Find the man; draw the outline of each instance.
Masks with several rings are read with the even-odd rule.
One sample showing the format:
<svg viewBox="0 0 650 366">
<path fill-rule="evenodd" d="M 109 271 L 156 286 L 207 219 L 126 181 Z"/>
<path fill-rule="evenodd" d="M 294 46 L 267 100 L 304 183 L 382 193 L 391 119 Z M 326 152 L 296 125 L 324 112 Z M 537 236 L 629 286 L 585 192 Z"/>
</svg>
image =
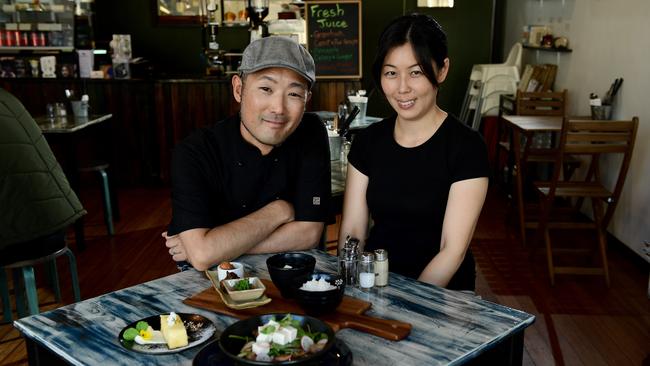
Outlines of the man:
<svg viewBox="0 0 650 366">
<path fill-rule="evenodd" d="M 317 245 L 326 219 L 330 193 L 330 169 L 327 133 L 319 118 L 304 111 L 311 94 L 310 90 L 315 80 L 315 67 L 313 59 L 303 47 L 288 38 L 270 37 L 255 41 L 245 49 L 239 74 L 232 78 L 233 95 L 240 106 L 240 115 L 228 118 L 214 125 L 197 131 L 180 143 L 175 149 L 172 161 L 172 220 L 167 233 L 162 233 L 174 261 L 189 261 L 196 270 L 203 270 L 246 253 L 263 253 L 309 249 Z"/>
</svg>

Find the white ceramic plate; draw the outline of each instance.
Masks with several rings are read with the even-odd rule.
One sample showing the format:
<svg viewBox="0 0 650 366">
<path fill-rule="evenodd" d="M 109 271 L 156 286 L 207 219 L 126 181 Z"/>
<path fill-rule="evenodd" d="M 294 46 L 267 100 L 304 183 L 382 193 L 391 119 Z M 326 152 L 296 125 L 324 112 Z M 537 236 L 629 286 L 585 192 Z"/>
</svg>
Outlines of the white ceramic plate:
<svg viewBox="0 0 650 366">
<path fill-rule="evenodd" d="M 216 328 L 212 321 L 201 315 L 196 314 L 178 313 L 182 319 L 188 335 L 188 345 L 184 347 L 169 349 L 166 344 L 149 344 L 141 345 L 133 341 L 127 341 L 123 339 L 123 333 L 129 328 L 135 328 L 138 321 L 145 321 L 155 330 L 160 330 L 160 316 L 158 315 L 140 319 L 128 325 L 120 331 L 118 338 L 121 345 L 126 348 L 132 351 L 149 354 L 166 354 L 175 353 L 201 344 L 212 338 L 216 330 Z"/>
</svg>

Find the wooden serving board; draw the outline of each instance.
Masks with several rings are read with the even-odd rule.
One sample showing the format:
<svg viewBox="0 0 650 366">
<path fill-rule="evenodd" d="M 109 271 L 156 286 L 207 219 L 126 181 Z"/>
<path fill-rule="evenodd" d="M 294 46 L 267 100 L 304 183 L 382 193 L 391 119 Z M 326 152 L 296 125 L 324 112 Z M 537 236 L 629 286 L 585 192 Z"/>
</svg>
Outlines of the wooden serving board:
<svg viewBox="0 0 650 366">
<path fill-rule="evenodd" d="M 380 319 L 363 314 L 371 307 L 371 303 L 348 296 L 344 296 L 341 303 L 335 312 L 317 317 L 329 324 L 335 332 L 343 328 L 349 328 L 368 333 L 390 340 L 397 341 L 402 339 L 409 335 L 412 328 L 411 324 L 394 320 Z M 295 300 L 283 298 L 271 280 L 261 279 L 266 287 L 266 295 L 273 300 L 268 304 L 258 307 L 240 310 L 232 309 L 226 306 L 213 288 L 211 287 L 182 301 L 188 305 L 243 319 L 259 315 L 273 313 L 283 313 L 306 314 Z"/>
</svg>

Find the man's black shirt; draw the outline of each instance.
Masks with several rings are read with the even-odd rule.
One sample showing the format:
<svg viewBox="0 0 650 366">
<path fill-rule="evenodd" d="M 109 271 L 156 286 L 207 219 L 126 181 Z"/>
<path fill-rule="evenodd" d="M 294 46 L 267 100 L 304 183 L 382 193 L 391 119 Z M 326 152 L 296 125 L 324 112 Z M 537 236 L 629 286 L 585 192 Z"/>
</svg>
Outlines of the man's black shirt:
<svg viewBox="0 0 650 366">
<path fill-rule="evenodd" d="M 326 221 L 330 196 L 330 169 L 328 139 L 324 125 L 316 115 L 305 113 L 300 124 L 282 145 L 276 147 L 267 155 L 262 155 L 258 148 L 245 141 L 241 135 L 239 116 L 233 116 L 208 127 L 196 131 L 176 146 L 172 157 L 172 219 L 168 229 L 169 235 L 174 235 L 193 228 L 213 228 L 235 220 L 254 212 L 274 200 L 283 199 L 293 204 L 296 221 Z"/>
</svg>

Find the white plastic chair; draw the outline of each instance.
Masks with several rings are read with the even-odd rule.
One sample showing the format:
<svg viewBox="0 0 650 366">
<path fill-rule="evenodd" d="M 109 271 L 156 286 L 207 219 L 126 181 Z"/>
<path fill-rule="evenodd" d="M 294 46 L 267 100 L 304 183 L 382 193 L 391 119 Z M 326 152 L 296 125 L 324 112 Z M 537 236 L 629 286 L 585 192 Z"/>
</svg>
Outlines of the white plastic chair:
<svg viewBox="0 0 650 366">
<path fill-rule="evenodd" d="M 470 110 L 475 110 L 472 126 L 477 129 L 481 116 L 490 113 L 497 114 L 499 95 L 506 94 L 515 93 L 520 76 L 521 65 L 522 47 L 521 43 L 515 43 L 511 49 L 505 62 L 500 64 L 478 64 L 473 66 L 470 76 L 470 79 L 461 110 L 460 119 L 469 123 L 469 118 Z"/>
</svg>

